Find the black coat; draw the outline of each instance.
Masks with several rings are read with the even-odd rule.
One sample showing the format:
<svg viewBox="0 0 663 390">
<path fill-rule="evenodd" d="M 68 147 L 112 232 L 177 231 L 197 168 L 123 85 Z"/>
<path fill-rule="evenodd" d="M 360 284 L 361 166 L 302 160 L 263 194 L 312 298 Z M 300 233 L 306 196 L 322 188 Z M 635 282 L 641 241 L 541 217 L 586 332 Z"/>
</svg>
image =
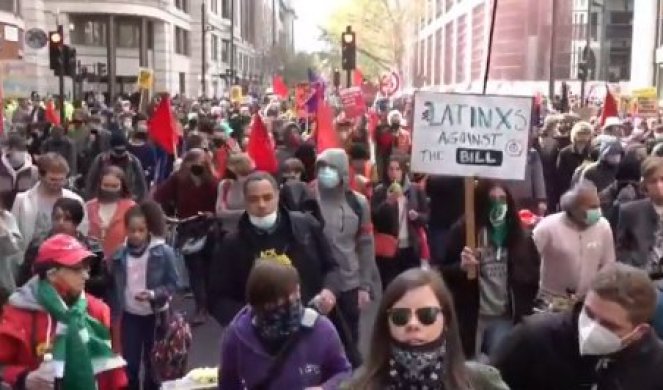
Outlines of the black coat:
<svg viewBox="0 0 663 390">
<path fill-rule="evenodd" d="M 660 372 L 663 365 L 663 344 L 651 330 L 640 341 L 613 355 L 611 360 L 604 359 L 599 366 L 598 357 L 580 356 L 579 349 L 577 320 L 581 305 L 576 305 L 575 310 L 566 312 L 538 314 L 527 318 L 524 322 L 515 328 L 500 345 L 491 358 L 491 364 L 500 370 L 502 377 L 512 390 L 590 390 L 595 383 L 599 390 L 663 390 L 663 377 Z"/>
<path fill-rule="evenodd" d="M 246 213 L 240 220 L 237 231 L 226 235 L 215 250 L 211 261 L 208 300 L 210 314 L 223 326 L 227 325 L 245 304 L 246 284 L 252 267 L 262 251 L 274 249 L 278 255 L 285 253 L 299 273 L 302 300 L 305 305 L 325 287 L 337 294 L 338 266 L 332 257 L 328 241 L 323 234 L 320 223 L 312 216 L 297 212 L 288 212 L 282 209 L 279 213 L 278 226 L 270 238 L 262 237 L 251 224 Z M 278 247 L 264 247 L 267 241 L 277 242 Z"/>
<path fill-rule="evenodd" d="M 648 256 L 654 244 L 654 235 L 656 231 L 659 218 L 649 198 L 623 204 L 619 208 L 618 222 L 616 232 L 616 244 L 617 260 L 624 263 L 640 268 L 644 268 L 648 262 Z"/>
<path fill-rule="evenodd" d="M 555 185 L 555 190 L 558 201 L 560 196 L 570 188 L 573 176 L 577 168 L 585 161 L 589 159 L 589 149 L 588 147 L 581 151 L 577 151 L 573 145 L 570 145 L 560 151 L 558 156 L 556 177 L 554 181 Z"/>
<path fill-rule="evenodd" d="M 407 200 L 407 209 L 405 212 L 405 223 L 408 223 L 408 230 L 410 243 L 415 252 L 416 256 L 420 257 L 422 244 L 419 240 L 419 235 L 418 230 L 425 227 L 429 219 L 428 202 L 422 189 L 415 185 L 408 184 L 404 186 L 404 195 Z M 377 186 L 371 199 L 372 220 L 375 232 L 385 233 L 398 238 L 400 226 L 398 205 L 392 205 L 387 202 L 388 189 L 389 185 L 382 183 Z M 412 209 L 419 214 L 417 219 L 413 221 L 409 218 L 408 213 Z"/>
<path fill-rule="evenodd" d="M 450 231 L 449 244 L 445 258 L 445 265 L 440 266 L 444 279 L 452 293 L 457 314 L 461 339 L 466 357 L 472 357 L 475 352 L 475 343 L 480 301 L 479 278 L 469 280 L 466 273 L 461 267 L 461 253 L 466 243 L 464 218 L 454 225 Z M 511 299 L 510 306 L 510 313 L 515 323 L 521 320 L 523 316 L 531 314 L 538 289 L 540 259 L 530 235 L 525 235 L 519 243 L 508 248 L 508 285 Z"/>
</svg>

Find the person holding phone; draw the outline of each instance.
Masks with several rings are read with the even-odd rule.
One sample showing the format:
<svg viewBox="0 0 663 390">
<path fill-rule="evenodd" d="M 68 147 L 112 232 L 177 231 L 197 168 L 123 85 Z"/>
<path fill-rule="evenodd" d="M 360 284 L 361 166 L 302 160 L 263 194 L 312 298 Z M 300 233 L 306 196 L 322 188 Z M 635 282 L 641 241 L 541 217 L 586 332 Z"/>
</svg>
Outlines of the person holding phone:
<svg viewBox="0 0 663 390">
<path fill-rule="evenodd" d="M 126 244 L 115 254 L 111 261 L 111 271 L 113 276 L 115 289 L 112 299 L 112 314 L 116 329 L 120 329 L 120 335 L 115 334 L 115 343 L 119 335 L 122 354 L 127 363 L 127 372 L 130 389 L 158 389 L 160 385 L 153 380 L 150 360 L 151 352 L 154 342 L 154 336 L 156 313 L 166 310 L 172 294 L 176 291 L 178 279 L 175 263 L 175 255 L 173 249 L 165 243 L 163 238 L 165 234 L 165 217 L 159 205 L 150 200 L 130 208 L 125 215 L 125 223 L 127 234 Z M 144 380 L 140 381 L 141 358 L 143 363 Z"/>
</svg>

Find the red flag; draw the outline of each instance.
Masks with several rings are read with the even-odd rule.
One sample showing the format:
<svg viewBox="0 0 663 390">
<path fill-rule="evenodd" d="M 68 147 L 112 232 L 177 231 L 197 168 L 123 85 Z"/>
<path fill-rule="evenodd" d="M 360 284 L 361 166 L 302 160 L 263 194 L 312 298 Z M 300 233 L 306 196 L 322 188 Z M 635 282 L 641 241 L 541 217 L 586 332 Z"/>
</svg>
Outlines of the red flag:
<svg viewBox="0 0 663 390">
<path fill-rule="evenodd" d="M 247 152 L 254 162 L 256 170 L 264 171 L 273 174 L 278 173 L 278 164 L 275 152 L 275 146 L 261 117 L 259 114 L 255 114 L 254 117 L 247 147 Z"/>
<path fill-rule="evenodd" d="M 55 103 L 51 100 L 46 103 L 45 112 L 45 119 L 49 122 L 54 125 L 60 125 L 60 117 L 58 113 L 55 108 Z"/>
<path fill-rule="evenodd" d="M 359 68 L 356 68 L 353 74 L 353 85 L 356 86 L 362 86 L 363 84 L 364 78 L 363 74 L 360 70 Z"/>
<path fill-rule="evenodd" d="M 368 127 L 369 133 L 372 139 L 376 139 L 376 129 L 379 123 L 379 117 L 376 111 L 372 109 L 369 112 L 369 116 Z"/>
<path fill-rule="evenodd" d="M 317 114 L 316 144 L 317 152 L 318 154 L 327 149 L 334 148 L 341 148 L 342 146 L 339 138 L 333 124 L 333 114 L 332 109 L 326 102 L 322 102 L 318 109 Z"/>
<path fill-rule="evenodd" d="M 606 86 L 606 95 L 604 101 L 600 122 L 600 125 L 603 126 L 605 122 L 608 117 L 614 117 L 618 116 L 618 112 L 617 101 L 611 93 L 607 85 Z"/>
<path fill-rule="evenodd" d="M 167 97 L 162 98 L 151 119 L 148 124 L 148 129 L 151 138 L 155 143 L 169 154 L 174 156 L 178 138 L 178 125 L 172 113 L 170 99 Z"/>
<path fill-rule="evenodd" d="M 289 94 L 289 92 L 288 88 L 283 79 L 281 76 L 274 76 L 273 79 L 273 90 L 274 94 L 283 99 L 287 98 Z"/>
</svg>

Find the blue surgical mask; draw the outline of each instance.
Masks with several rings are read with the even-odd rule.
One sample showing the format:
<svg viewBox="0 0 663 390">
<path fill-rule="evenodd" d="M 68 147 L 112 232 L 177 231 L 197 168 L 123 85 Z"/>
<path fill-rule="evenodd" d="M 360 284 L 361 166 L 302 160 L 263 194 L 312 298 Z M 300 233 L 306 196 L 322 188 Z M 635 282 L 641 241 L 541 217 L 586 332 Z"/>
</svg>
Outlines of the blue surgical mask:
<svg viewBox="0 0 663 390">
<path fill-rule="evenodd" d="M 602 216 L 602 213 L 600 208 L 592 208 L 594 209 L 589 209 L 586 211 L 585 222 L 588 226 L 592 226 L 599 222 Z"/>
<path fill-rule="evenodd" d="M 321 167 L 318 171 L 317 179 L 321 186 L 328 189 L 336 188 L 340 183 L 340 177 L 338 172 L 335 168 L 324 166 L 326 167 Z"/>
</svg>

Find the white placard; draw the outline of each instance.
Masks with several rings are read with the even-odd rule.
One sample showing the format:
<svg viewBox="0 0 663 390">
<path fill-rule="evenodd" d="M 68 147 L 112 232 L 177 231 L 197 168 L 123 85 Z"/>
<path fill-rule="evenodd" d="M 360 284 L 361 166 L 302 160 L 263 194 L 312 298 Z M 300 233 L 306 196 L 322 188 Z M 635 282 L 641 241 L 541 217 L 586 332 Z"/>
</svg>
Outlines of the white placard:
<svg viewBox="0 0 663 390">
<path fill-rule="evenodd" d="M 525 178 L 532 107 L 532 98 L 490 95 L 455 94 L 430 92 L 416 92 L 414 99 L 413 143 L 411 161 L 412 172 L 469 177 L 521 180 Z"/>
</svg>

